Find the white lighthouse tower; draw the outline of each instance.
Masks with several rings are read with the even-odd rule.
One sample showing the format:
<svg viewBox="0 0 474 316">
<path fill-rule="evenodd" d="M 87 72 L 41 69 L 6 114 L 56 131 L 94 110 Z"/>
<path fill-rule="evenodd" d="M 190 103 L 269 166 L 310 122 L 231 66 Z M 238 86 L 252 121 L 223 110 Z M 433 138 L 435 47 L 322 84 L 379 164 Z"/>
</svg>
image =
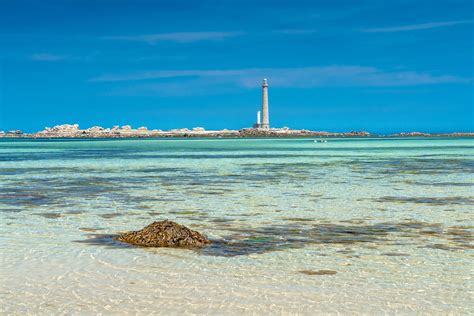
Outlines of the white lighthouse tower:
<svg viewBox="0 0 474 316">
<path fill-rule="evenodd" d="M 267 129 L 271 128 L 270 127 L 269 122 L 269 118 L 268 99 L 268 84 L 267 79 L 263 79 L 262 90 L 262 122 L 261 127 Z"/>
</svg>

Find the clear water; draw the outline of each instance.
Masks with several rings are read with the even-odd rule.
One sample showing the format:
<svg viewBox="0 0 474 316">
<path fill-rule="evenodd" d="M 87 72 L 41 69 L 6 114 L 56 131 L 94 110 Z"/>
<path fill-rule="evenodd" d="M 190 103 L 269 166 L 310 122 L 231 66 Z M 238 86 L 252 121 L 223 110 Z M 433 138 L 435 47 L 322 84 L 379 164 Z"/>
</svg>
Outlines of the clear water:
<svg viewBox="0 0 474 316">
<path fill-rule="evenodd" d="M 207 313 L 212 314 L 312 314 L 316 313 L 369 314 L 462 314 L 473 313 L 473 270 L 474 140 L 467 139 L 330 139 L 328 143 L 315 143 L 312 139 L 270 140 L 56 140 L 52 141 L 0 140 L 0 314 L 50 313 L 85 314 Z M 172 219 L 204 233 L 216 242 L 203 250 L 151 249 L 128 247 L 110 238 L 119 232 L 140 229 L 154 220 Z M 332 274 L 320 274 L 320 270 L 330 270 Z"/>
</svg>

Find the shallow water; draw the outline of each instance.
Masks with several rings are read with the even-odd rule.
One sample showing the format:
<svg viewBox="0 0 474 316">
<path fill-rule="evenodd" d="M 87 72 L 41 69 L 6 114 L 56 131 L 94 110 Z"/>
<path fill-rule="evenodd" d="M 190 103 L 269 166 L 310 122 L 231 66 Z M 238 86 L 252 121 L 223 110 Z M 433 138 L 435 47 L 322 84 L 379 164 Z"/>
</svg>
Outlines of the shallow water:
<svg viewBox="0 0 474 316">
<path fill-rule="evenodd" d="M 474 170 L 474 141 L 470 139 L 330 139 L 328 143 L 314 143 L 312 139 L 176 140 L 143 139 L 139 140 L 0 140 L 0 314 L 100 313 L 107 314 L 157 313 L 262 314 L 366 313 L 435 314 L 465 314 L 474 312 L 473 298 Z M 165 219 L 174 220 L 207 234 L 215 243 L 202 250 L 150 249 L 127 246 L 112 239 L 114 235 L 123 231 L 139 229 L 153 221 Z"/>
</svg>

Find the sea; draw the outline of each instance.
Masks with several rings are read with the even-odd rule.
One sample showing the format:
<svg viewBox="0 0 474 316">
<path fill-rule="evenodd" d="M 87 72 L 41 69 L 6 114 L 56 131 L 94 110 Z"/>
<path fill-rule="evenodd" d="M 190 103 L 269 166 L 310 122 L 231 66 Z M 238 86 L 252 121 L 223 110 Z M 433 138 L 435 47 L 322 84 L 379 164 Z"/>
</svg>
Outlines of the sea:
<svg viewBox="0 0 474 316">
<path fill-rule="evenodd" d="M 386 314 L 465 315 L 474 313 L 474 245 L 474 139 L 463 138 L 330 138 L 324 143 L 315 138 L 292 139 L 62 139 L 48 140 L 0 139 L 0 314 L 135 315 L 153 314 L 172 315 L 176 314 L 243 315 Z M 144 248 L 127 245 L 113 239 L 121 232 L 140 229 L 153 222 L 166 219 L 178 222 L 204 234 L 214 242 L 210 246 L 200 249 Z"/>
</svg>

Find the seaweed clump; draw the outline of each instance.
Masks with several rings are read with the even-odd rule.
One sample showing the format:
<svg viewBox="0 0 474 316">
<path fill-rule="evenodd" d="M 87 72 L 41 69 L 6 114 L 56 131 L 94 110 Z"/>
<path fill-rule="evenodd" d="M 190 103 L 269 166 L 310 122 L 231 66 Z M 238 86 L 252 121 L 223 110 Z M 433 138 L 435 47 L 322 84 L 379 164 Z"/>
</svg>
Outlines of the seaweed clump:
<svg viewBox="0 0 474 316">
<path fill-rule="evenodd" d="M 133 231 L 122 234 L 117 237 L 117 240 L 134 245 L 145 247 L 167 247 L 190 248 L 203 247 L 211 242 L 205 236 L 198 232 L 190 229 L 184 226 L 168 220 L 154 222 L 153 223 L 138 231 Z"/>
</svg>

